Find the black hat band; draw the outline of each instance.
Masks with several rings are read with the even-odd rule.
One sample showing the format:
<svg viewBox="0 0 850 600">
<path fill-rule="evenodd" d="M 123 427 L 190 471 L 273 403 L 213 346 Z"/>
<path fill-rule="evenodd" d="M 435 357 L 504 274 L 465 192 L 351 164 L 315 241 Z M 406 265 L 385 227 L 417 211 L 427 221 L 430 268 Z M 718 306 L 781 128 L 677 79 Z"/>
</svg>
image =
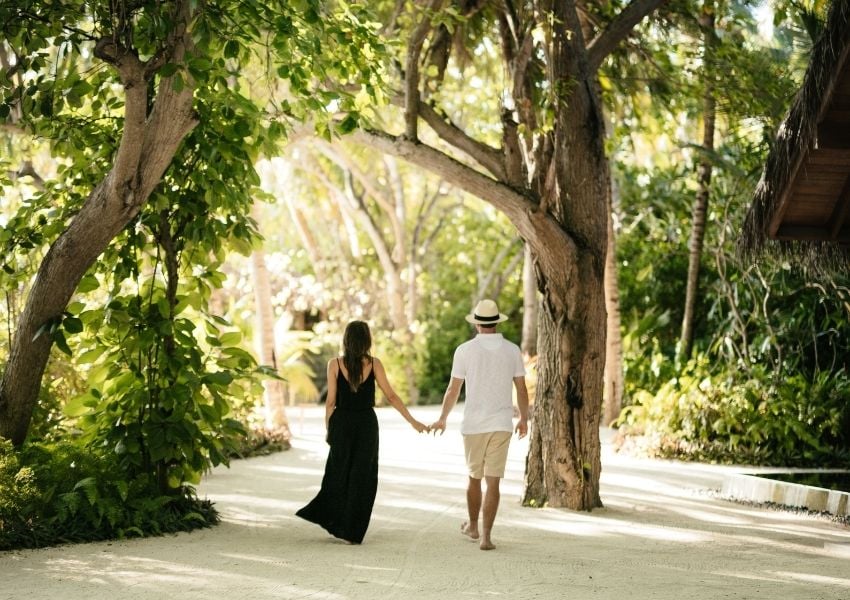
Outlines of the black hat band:
<svg viewBox="0 0 850 600">
<path fill-rule="evenodd" d="M 473 314 L 473 316 L 476 320 L 489 322 L 492 321 L 498 321 L 500 317 L 498 315 L 490 317 L 486 317 L 477 315 L 478 314 Z"/>
</svg>

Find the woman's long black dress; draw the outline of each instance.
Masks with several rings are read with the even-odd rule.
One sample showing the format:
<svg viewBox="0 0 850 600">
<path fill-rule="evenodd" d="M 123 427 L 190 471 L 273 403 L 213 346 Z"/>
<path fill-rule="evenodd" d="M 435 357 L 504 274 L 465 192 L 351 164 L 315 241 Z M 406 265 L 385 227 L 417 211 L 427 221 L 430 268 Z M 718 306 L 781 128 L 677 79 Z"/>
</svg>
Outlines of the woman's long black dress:
<svg viewBox="0 0 850 600">
<path fill-rule="evenodd" d="M 298 511 L 296 515 L 323 527 L 334 536 L 357 544 L 362 542 L 369 524 L 377 489 L 378 475 L 378 422 L 374 411 L 375 387 L 374 367 L 355 393 L 351 389 L 340 368 L 337 378 L 337 397 L 335 409 L 329 418 L 328 431 L 328 440 L 330 447 L 320 491 L 310 503 Z"/>
</svg>

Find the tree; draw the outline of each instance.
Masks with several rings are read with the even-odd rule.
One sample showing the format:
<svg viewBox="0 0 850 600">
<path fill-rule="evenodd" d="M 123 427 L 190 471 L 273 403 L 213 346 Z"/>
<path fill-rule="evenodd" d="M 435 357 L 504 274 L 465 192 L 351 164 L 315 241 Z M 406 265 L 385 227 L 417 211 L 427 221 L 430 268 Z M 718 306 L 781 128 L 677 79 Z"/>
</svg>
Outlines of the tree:
<svg viewBox="0 0 850 600">
<path fill-rule="evenodd" d="M 272 304 L 272 294 L 267 265 L 263 248 L 259 247 L 252 252 L 251 257 L 256 319 L 255 343 L 260 364 L 269 366 L 278 374 L 278 363 L 274 312 Z M 286 411 L 285 382 L 279 379 L 272 378 L 263 382 L 264 396 L 265 428 L 270 431 L 281 433 L 285 442 L 292 440 Z M 257 205 L 254 204 L 254 217 L 257 221 Z"/>
<path fill-rule="evenodd" d="M 112 126 L 111 131 L 76 164 L 86 191 L 74 189 L 63 217 L 68 220 L 42 262 L 24 307 L 0 385 L 0 435 L 20 445 L 26 436 L 51 345 L 73 329 L 64 326 L 64 310 L 86 272 L 118 233 L 133 221 L 158 185 L 188 133 L 200 125 L 199 117 L 228 91 L 228 77 L 252 60 L 258 44 L 269 47 L 267 68 L 277 67 L 277 74 L 288 82 L 286 93 L 269 103 L 279 119 L 257 134 L 256 144 L 272 143 L 284 133 L 286 119 L 319 113 L 334 102 L 342 111 L 356 108 L 353 95 L 325 88 L 329 80 L 343 85 L 356 77 L 366 83 L 365 96 L 380 84 L 380 73 L 352 66 L 371 63 L 380 48 L 372 44 L 372 32 L 351 9 L 324 9 L 317 0 L 308 0 L 296 6 L 286 2 L 230 1 L 197 4 L 186 0 L 164 3 L 151 0 L 128 4 L 77 1 L 64 3 L 25 4 L 9 1 L 0 2 L 0 24 L 15 61 L 3 75 L 5 102 L 0 107 L 0 119 L 15 118 L 23 131 L 52 138 L 58 146 L 75 142 L 85 149 L 90 131 Z M 230 96 L 231 134 L 244 138 L 256 131 L 252 125 L 264 116 L 251 102 L 236 93 Z M 96 56 L 98 68 L 82 70 L 78 58 Z M 212 152 L 222 132 L 204 129 Z M 350 129 L 358 120 L 354 110 L 339 128 Z M 328 125 L 318 122 L 319 129 L 330 136 Z"/>
<path fill-rule="evenodd" d="M 614 201 L 615 189 L 612 183 L 607 223 L 607 232 L 608 238 L 604 279 L 606 310 L 606 352 L 602 420 L 602 425 L 609 426 L 619 417 L 622 407 L 624 387 L 624 381 L 619 292 L 616 241 L 614 223 L 616 202 Z"/>
<path fill-rule="evenodd" d="M 521 347 L 524 357 L 529 358 L 537 356 L 537 340 L 538 318 L 539 300 L 537 296 L 537 287 L 533 264 L 533 257 L 529 246 L 525 245 L 523 251 L 523 321 Z"/>
<path fill-rule="evenodd" d="M 539 376 L 523 501 L 527 504 L 560 506 L 588 510 L 599 506 L 600 445 L 598 436 L 605 351 L 605 319 L 603 277 L 606 251 L 609 173 L 604 147 L 604 123 L 596 78 L 601 63 L 647 14 L 658 6 L 661 0 L 635 0 L 612 19 L 599 19 L 594 6 L 579 6 L 572 2 L 532 2 L 520 5 L 509 2 L 496 5 L 463 2 L 440 14 L 443 2 L 433 0 L 413 16 L 399 103 L 404 106 L 405 127 L 402 135 L 364 129 L 356 135 L 366 143 L 437 172 L 449 182 L 489 202 L 508 216 L 530 248 L 542 297 L 539 332 Z M 504 106 L 490 104 L 490 114 L 499 118 L 477 128 L 501 131 L 498 147 L 475 138 L 471 127 L 464 130 L 449 119 L 451 111 L 436 108 L 454 84 L 448 64 L 453 42 L 466 48 L 475 43 L 477 50 L 455 58 L 467 79 L 492 73 L 505 72 Z M 418 126 L 424 121 L 451 150 L 443 150 L 425 142 Z M 478 33 L 496 43 L 481 46 L 472 33 Z M 501 47 L 501 56 L 483 49 Z"/>
<path fill-rule="evenodd" d="M 694 322 L 699 283 L 699 277 L 706 223 L 706 215 L 711 188 L 712 164 L 711 156 L 714 150 L 716 111 L 715 86 L 713 82 L 715 75 L 714 47 L 716 38 L 715 27 L 715 8 L 713 0 L 708 0 L 703 6 L 699 18 L 699 27 L 704 40 L 704 56 L 702 72 L 704 80 L 703 99 L 703 136 L 697 176 L 698 188 L 693 205 L 692 224 L 689 254 L 686 294 L 679 346 L 677 356 L 681 360 L 687 361 L 691 355 L 694 337 Z"/>
</svg>

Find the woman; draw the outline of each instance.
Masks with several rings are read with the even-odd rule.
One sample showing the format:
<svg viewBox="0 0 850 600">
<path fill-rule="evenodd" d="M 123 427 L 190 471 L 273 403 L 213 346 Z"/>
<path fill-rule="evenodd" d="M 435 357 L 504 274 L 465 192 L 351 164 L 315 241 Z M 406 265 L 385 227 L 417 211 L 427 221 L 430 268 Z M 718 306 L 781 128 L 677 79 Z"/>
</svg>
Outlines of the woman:
<svg viewBox="0 0 850 600">
<path fill-rule="evenodd" d="M 325 421 L 330 448 L 320 491 L 310 503 L 295 514 L 300 517 L 320 525 L 333 535 L 353 544 L 361 543 L 368 527 L 377 489 L 378 467 L 378 425 L 374 407 L 376 382 L 392 406 L 419 432 L 427 431 L 427 427 L 412 417 L 389 383 L 382 362 L 370 355 L 371 337 L 368 325 L 360 320 L 347 324 L 343 338 L 343 356 L 330 360 L 327 369 L 328 390 Z"/>
</svg>

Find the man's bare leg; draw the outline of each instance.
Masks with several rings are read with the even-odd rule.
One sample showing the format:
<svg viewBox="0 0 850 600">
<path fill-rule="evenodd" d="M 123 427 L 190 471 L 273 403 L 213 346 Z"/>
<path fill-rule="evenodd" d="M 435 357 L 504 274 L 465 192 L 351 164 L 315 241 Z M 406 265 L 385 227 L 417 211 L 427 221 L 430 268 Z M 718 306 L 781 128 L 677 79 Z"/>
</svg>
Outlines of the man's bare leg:
<svg viewBox="0 0 850 600">
<path fill-rule="evenodd" d="M 481 532 L 480 545 L 480 550 L 491 550 L 495 548 L 491 540 L 491 531 L 494 523 L 500 500 L 500 477 L 495 477 L 485 476 L 487 487 L 483 502 L 483 524 Z"/>
<path fill-rule="evenodd" d="M 461 525 L 461 533 L 475 540 L 479 539 L 478 520 L 482 502 L 481 479 L 477 479 L 470 476 L 469 478 L 467 492 L 467 501 L 469 520 Z"/>
</svg>

